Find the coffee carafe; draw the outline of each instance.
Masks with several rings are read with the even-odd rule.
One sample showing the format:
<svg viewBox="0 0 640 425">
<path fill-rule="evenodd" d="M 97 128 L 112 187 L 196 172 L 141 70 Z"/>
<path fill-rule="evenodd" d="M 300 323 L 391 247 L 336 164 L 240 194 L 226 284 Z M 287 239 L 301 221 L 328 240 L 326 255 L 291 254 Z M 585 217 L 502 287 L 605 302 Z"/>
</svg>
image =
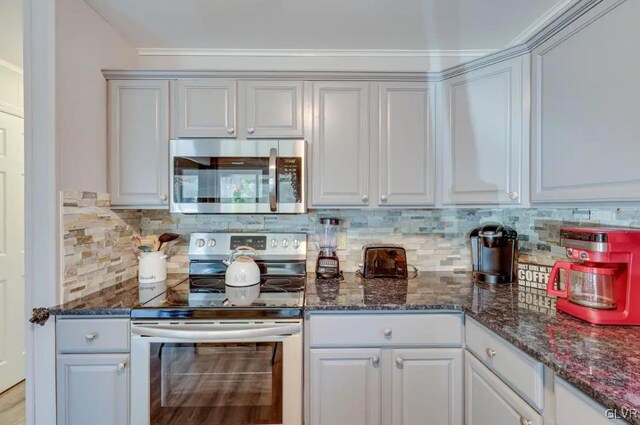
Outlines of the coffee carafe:
<svg viewBox="0 0 640 425">
<path fill-rule="evenodd" d="M 640 230 L 577 228 L 560 228 L 560 244 L 566 248 L 566 256 L 574 262 L 558 261 L 553 267 L 547 286 L 547 295 L 558 296 L 557 309 L 593 324 L 626 325 L 640 325 Z"/>
</svg>

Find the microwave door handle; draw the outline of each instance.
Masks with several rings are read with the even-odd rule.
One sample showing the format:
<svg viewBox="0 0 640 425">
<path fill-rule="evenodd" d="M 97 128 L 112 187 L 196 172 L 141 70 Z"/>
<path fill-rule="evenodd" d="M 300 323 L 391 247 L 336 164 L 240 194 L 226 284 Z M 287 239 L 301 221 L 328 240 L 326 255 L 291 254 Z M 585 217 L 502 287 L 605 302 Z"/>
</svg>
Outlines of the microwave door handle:
<svg viewBox="0 0 640 425">
<path fill-rule="evenodd" d="M 168 326 L 164 327 L 150 327 L 138 326 L 132 327 L 131 332 L 137 335 L 149 337 L 172 338 L 176 339 L 193 340 L 220 341 L 269 337 L 273 337 L 297 334 L 301 332 L 301 325 L 297 324 L 291 325 L 274 327 L 233 330 L 196 330 L 192 328 L 188 329 L 181 329 L 177 327 Z"/>
<path fill-rule="evenodd" d="M 277 148 L 270 148 L 269 165 L 269 171 L 268 184 L 269 196 L 270 212 L 277 212 L 276 186 L 277 158 Z"/>
</svg>

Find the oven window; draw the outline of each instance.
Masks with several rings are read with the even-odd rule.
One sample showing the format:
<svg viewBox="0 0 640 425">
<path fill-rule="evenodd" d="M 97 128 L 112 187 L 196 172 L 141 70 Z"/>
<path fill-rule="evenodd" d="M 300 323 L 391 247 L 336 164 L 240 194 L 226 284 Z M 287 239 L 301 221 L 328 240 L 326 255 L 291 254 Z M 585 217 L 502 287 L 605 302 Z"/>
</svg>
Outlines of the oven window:
<svg viewBox="0 0 640 425">
<path fill-rule="evenodd" d="M 150 425 L 180 424 L 185 425 L 219 425 L 282 424 L 282 342 L 261 342 L 257 343 L 154 343 L 150 344 Z"/>
<path fill-rule="evenodd" d="M 203 157 L 175 157 L 174 162 L 174 203 L 214 203 L 221 204 L 244 203 L 254 204 L 259 203 L 268 203 L 268 186 L 269 158 L 223 157 L 219 158 Z"/>
</svg>

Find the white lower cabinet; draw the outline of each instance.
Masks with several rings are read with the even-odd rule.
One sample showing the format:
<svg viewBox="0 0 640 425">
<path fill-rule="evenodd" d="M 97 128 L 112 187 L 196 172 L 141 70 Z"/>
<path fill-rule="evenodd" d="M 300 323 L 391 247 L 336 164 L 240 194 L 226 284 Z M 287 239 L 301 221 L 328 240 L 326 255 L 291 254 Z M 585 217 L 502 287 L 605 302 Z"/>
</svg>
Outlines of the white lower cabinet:
<svg viewBox="0 0 640 425">
<path fill-rule="evenodd" d="M 564 381 L 556 377 L 554 386 L 556 398 L 556 425 L 569 425 L 578 424 L 601 425 L 610 425 L 614 424 L 619 425 L 627 423 L 618 417 L 624 412 L 619 412 L 609 409 L 599 404 Z"/>
<path fill-rule="evenodd" d="M 67 354 L 57 356 L 57 385 L 58 425 L 129 425 L 129 354 Z"/>
<path fill-rule="evenodd" d="M 542 417 L 503 382 L 470 353 L 465 352 L 465 373 L 466 389 L 465 393 L 466 413 L 466 425 L 542 425 L 543 421 Z"/>
<path fill-rule="evenodd" d="M 310 381 L 311 409 L 310 415 L 311 425 L 376 425 L 381 423 L 380 400 L 381 396 L 380 349 L 320 349 L 311 351 Z"/>
<path fill-rule="evenodd" d="M 462 349 L 402 349 L 392 351 L 392 408 L 392 425 L 416 425 L 420 424 L 439 425 L 462 424 L 463 382 Z"/>
</svg>

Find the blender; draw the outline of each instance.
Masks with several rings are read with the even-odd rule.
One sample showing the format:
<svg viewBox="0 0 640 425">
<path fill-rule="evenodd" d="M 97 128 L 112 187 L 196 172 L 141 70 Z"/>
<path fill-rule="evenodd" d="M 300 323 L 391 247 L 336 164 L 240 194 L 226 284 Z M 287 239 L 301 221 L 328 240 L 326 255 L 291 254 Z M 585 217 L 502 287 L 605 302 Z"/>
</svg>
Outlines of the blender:
<svg viewBox="0 0 640 425">
<path fill-rule="evenodd" d="M 336 252 L 338 243 L 338 232 L 340 221 L 338 218 L 320 218 L 316 227 L 315 232 L 316 243 L 319 251 L 316 267 L 316 276 L 320 278 L 327 279 L 336 278 L 340 277 L 340 273 L 339 260 Z"/>
</svg>

